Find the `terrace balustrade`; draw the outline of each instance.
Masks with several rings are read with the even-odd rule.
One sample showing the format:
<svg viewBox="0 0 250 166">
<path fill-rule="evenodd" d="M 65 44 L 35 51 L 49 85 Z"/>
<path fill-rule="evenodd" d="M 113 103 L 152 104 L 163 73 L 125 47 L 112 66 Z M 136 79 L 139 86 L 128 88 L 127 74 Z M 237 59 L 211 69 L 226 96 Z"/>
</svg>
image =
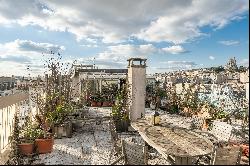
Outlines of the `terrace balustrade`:
<svg viewBox="0 0 250 166">
<path fill-rule="evenodd" d="M 18 93 L 13 95 L 2 97 L 0 99 L 0 155 L 5 152 L 10 142 L 10 137 L 14 128 L 14 116 L 18 109 L 20 113 L 19 112 L 20 118 L 19 116 L 20 121 L 19 121 L 21 126 L 25 121 L 25 117 L 30 114 L 32 109 L 30 109 L 29 104 L 29 95 L 26 93 Z"/>
</svg>

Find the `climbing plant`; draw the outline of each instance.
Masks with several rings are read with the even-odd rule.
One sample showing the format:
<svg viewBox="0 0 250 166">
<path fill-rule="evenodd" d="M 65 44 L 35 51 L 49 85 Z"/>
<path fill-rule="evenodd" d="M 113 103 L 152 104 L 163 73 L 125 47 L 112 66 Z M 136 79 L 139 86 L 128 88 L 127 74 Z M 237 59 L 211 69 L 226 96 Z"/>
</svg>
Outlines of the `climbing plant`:
<svg viewBox="0 0 250 166">
<path fill-rule="evenodd" d="M 18 144 L 20 143 L 19 134 L 20 132 L 19 119 L 17 115 L 17 112 L 14 117 L 14 126 L 10 141 L 11 141 L 11 150 L 9 155 L 9 159 L 6 164 L 9 165 L 19 165 L 23 164 L 22 156 L 21 155 L 19 151 Z"/>
</svg>

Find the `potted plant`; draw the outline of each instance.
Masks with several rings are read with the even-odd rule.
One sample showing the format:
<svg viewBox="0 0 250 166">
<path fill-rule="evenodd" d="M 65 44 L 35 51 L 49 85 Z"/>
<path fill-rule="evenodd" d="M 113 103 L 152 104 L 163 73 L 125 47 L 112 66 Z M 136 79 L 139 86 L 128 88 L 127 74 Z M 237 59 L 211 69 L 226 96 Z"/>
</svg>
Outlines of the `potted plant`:
<svg viewBox="0 0 250 166">
<path fill-rule="evenodd" d="M 181 100 L 182 113 L 184 116 L 191 117 L 191 116 L 196 114 L 200 111 L 199 104 L 200 100 L 199 100 L 197 91 L 193 89 L 193 86 L 190 86 L 190 87 L 186 89 L 183 86 L 184 92 L 185 90 L 183 97 L 182 102 Z"/>
<path fill-rule="evenodd" d="M 180 109 L 180 98 L 177 94 L 175 88 L 175 86 L 167 86 L 165 92 L 167 93 L 163 96 L 166 98 L 166 102 L 165 107 L 166 111 L 167 111 L 171 114 L 178 114 Z"/>
<path fill-rule="evenodd" d="M 102 103 L 104 99 L 101 95 L 101 94 L 98 93 L 96 98 L 97 106 L 97 107 L 101 107 L 102 105 Z"/>
<path fill-rule="evenodd" d="M 49 133 L 50 127 L 47 121 L 43 120 L 39 115 L 36 115 L 36 122 L 35 127 L 36 125 L 34 132 L 35 130 L 35 144 L 36 152 L 40 154 L 48 153 L 52 152 L 53 148 L 54 140 L 53 135 L 50 131 Z"/>
<path fill-rule="evenodd" d="M 109 97 L 107 96 L 103 97 L 103 99 L 102 106 L 105 107 L 109 107 L 111 105 L 111 101 Z"/>
<path fill-rule="evenodd" d="M 34 143 L 36 136 L 36 131 L 30 120 L 27 118 L 26 117 L 26 121 L 24 125 L 23 125 L 21 130 L 20 131 L 20 136 L 19 134 L 20 139 L 20 143 L 18 145 L 19 150 L 21 154 L 26 155 L 32 155 L 34 151 Z"/>
<path fill-rule="evenodd" d="M 96 96 L 92 96 L 90 97 L 91 99 L 91 106 L 93 107 L 97 107 L 97 100 Z"/>
<path fill-rule="evenodd" d="M 37 153 L 41 154 L 50 153 L 51 153 L 53 149 L 54 139 L 50 134 L 51 133 L 44 132 L 44 130 L 40 129 L 36 129 L 36 132 L 38 136 L 35 140 L 35 145 Z"/>
<path fill-rule="evenodd" d="M 178 114 L 179 112 L 179 110 L 178 105 L 171 105 L 169 109 L 169 113 L 172 114 Z"/>
<path fill-rule="evenodd" d="M 153 110 L 157 109 L 156 108 L 156 102 L 154 98 L 150 103 L 150 108 Z"/>
<path fill-rule="evenodd" d="M 55 138 L 60 138 L 64 136 L 67 137 L 71 137 L 72 135 L 72 123 L 67 118 L 69 114 L 73 108 L 69 105 L 65 104 L 63 105 L 59 105 L 57 106 L 55 111 L 51 112 L 48 113 L 47 118 L 47 119 L 52 127 L 52 133 L 53 133 Z"/>
<path fill-rule="evenodd" d="M 35 83 L 30 87 L 35 92 L 31 92 L 31 99 L 36 105 L 38 109 L 38 114 L 36 117 L 39 126 L 36 131 L 39 136 L 35 141 L 35 145 L 38 147 L 37 151 L 40 153 L 44 153 L 51 152 L 53 148 L 53 144 L 54 140 L 52 132 L 54 126 L 58 121 L 62 120 L 61 118 L 65 115 L 60 106 L 64 106 L 67 104 L 72 106 L 73 98 L 72 93 L 73 87 L 72 80 L 70 76 L 71 72 L 69 69 L 70 65 L 66 65 L 61 62 L 62 56 L 57 52 L 57 58 L 55 54 L 51 50 L 51 54 L 47 56 L 52 57 L 47 61 L 47 66 L 45 63 L 45 68 L 47 68 L 45 76 L 45 80 L 42 85 L 40 82 Z M 40 149 L 44 147 L 46 149 Z"/>
<path fill-rule="evenodd" d="M 129 121 L 127 109 L 127 103 L 126 99 L 127 95 L 125 87 L 117 94 L 116 99 L 116 101 L 114 105 L 112 107 L 112 117 L 114 121 L 116 126 L 116 130 L 121 132 L 128 131 L 128 127 Z"/>
</svg>

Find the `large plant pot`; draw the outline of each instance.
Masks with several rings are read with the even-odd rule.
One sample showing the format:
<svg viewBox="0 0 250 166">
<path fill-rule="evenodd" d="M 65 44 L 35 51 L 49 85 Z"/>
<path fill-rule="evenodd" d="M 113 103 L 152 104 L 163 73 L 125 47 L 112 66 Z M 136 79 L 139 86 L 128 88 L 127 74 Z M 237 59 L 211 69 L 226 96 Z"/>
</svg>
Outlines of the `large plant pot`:
<svg viewBox="0 0 250 166">
<path fill-rule="evenodd" d="M 249 157 L 249 144 L 243 144 L 236 142 L 230 142 L 231 146 L 238 147 L 239 145 L 242 149 L 242 155 L 245 156 Z"/>
<path fill-rule="evenodd" d="M 114 104 L 114 102 L 109 102 L 109 106 L 112 107 Z"/>
<path fill-rule="evenodd" d="M 50 153 L 51 153 L 53 149 L 54 139 L 52 138 L 49 138 L 45 139 L 35 139 L 35 144 L 37 153 L 41 154 Z"/>
<path fill-rule="evenodd" d="M 121 120 L 119 118 L 113 117 L 114 122 L 116 129 L 116 131 L 121 132 L 122 128 Z"/>
<path fill-rule="evenodd" d="M 124 132 L 128 131 L 128 122 L 123 120 L 117 119 L 115 117 L 114 122 L 116 127 L 116 131 L 120 132 Z"/>
<path fill-rule="evenodd" d="M 68 138 L 72 137 L 72 122 L 68 121 L 69 122 L 66 122 L 62 124 L 54 126 L 53 129 L 54 137 L 57 138 L 68 137 Z"/>
<path fill-rule="evenodd" d="M 122 132 L 127 132 L 128 130 L 128 125 L 129 127 L 128 121 L 122 120 L 121 121 L 122 126 L 121 124 L 122 128 Z"/>
<path fill-rule="evenodd" d="M 242 147 L 242 151 L 243 155 L 249 157 L 249 145 L 245 144 L 241 144 L 240 146 Z"/>
<path fill-rule="evenodd" d="M 95 101 L 91 101 L 91 106 L 93 107 L 97 107 L 97 102 Z"/>
<path fill-rule="evenodd" d="M 102 102 L 97 102 L 97 107 L 101 107 L 102 106 Z"/>
<path fill-rule="evenodd" d="M 18 146 L 20 153 L 24 155 L 28 155 L 33 154 L 34 150 L 34 143 L 20 143 L 22 144 L 18 144 Z"/>
<path fill-rule="evenodd" d="M 106 101 L 105 100 L 102 104 L 103 107 L 109 107 L 110 106 L 110 102 Z"/>
</svg>

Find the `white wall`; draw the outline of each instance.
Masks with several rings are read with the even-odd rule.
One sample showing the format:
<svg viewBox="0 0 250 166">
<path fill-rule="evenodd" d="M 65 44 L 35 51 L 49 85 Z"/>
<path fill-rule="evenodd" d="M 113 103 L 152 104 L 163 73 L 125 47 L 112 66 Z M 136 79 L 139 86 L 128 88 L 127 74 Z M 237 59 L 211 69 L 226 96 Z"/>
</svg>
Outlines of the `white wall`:
<svg viewBox="0 0 250 166">
<path fill-rule="evenodd" d="M 30 114 L 29 100 L 25 100 L 18 103 L 13 104 L 4 108 L 0 109 L 0 153 L 3 153 L 10 142 L 9 136 L 10 137 L 14 128 L 14 118 L 15 114 L 19 109 L 19 119 L 20 125 L 24 123 L 24 118 L 25 116 Z"/>
</svg>

